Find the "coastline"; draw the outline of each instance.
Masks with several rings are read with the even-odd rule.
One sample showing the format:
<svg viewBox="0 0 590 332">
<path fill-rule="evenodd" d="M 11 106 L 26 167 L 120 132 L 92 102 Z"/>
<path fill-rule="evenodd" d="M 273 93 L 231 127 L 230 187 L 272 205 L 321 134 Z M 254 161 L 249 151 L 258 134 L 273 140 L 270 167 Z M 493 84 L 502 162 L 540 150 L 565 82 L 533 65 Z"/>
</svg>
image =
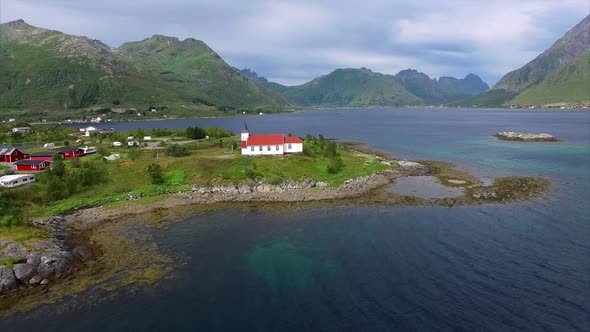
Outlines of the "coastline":
<svg viewBox="0 0 590 332">
<path fill-rule="evenodd" d="M 289 182 L 287 186 L 258 183 L 245 188 L 237 185 L 218 185 L 211 187 L 195 188 L 190 192 L 181 192 L 124 201 L 125 205 L 87 207 L 47 219 L 36 220 L 33 224 L 43 227 L 50 225 L 60 230 L 59 236 L 71 245 L 61 247 L 67 256 L 66 264 L 52 273 L 47 273 L 45 285 L 21 285 L 1 297 L 0 316 L 34 308 L 38 305 L 58 300 L 64 296 L 78 293 L 92 286 L 104 283 L 111 276 L 132 271 L 132 276 L 127 275 L 124 282 L 114 287 L 153 283 L 169 275 L 173 269 L 169 263 L 172 259 L 164 256 L 146 240 L 134 241 L 132 233 L 124 226 L 137 216 L 155 215 L 155 224 L 159 225 L 171 221 L 166 215 L 178 210 L 213 209 L 231 206 L 244 208 L 251 207 L 267 207 L 275 210 L 283 208 L 312 208 L 325 205 L 334 206 L 349 204 L 416 205 L 431 205 L 448 206 L 469 204 L 506 203 L 533 198 L 543 194 L 548 188 L 548 183 L 530 187 L 527 181 L 524 186 L 513 179 L 505 179 L 504 184 L 507 188 L 484 186 L 479 180 L 447 163 L 428 161 L 401 161 L 384 152 L 374 150 L 361 143 L 346 143 L 346 145 L 360 153 L 373 156 L 385 163 L 397 163 L 399 167 L 348 180 L 339 186 L 331 186 L 308 179 L 300 182 Z M 434 176 L 441 184 L 451 187 L 463 187 L 465 196 L 458 198 L 427 200 L 412 196 L 395 195 L 382 190 L 400 178 L 415 176 Z M 133 227 L 150 227 L 150 221 L 142 220 Z M 42 295 L 48 292 L 54 295 L 46 298 Z M 512 197 L 506 193 L 518 193 Z M 518 187 L 509 187 L 516 182 Z"/>
</svg>

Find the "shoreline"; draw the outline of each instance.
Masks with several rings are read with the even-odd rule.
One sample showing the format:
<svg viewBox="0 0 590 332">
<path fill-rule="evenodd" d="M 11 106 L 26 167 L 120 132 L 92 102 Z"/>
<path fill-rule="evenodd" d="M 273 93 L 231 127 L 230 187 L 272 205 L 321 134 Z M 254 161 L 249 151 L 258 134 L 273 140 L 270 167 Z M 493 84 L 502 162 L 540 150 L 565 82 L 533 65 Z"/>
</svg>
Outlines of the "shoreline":
<svg viewBox="0 0 590 332">
<path fill-rule="evenodd" d="M 180 192 L 129 200 L 120 206 L 97 206 L 78 209 L 62 215 L 33 221 L 38 228 L 45 227 L 53 230 L 51 241 L 56 240 L 58 236 L 70 245 L 59 247 L 68 258 L 64 264 L 50 273 L 44 273 L 45 285 L 21 284 L 0 297 L 0 301 L 6 299 L 0 306 L 0 315 L 29 310 L 52 299 L 57 301 L 64 296 L 78 293 L 108 279 L 106 275 L 126 274 L 129 269 L 135 274 L 119 285 L 150 284 L 171 274 L 171 267 L 166 265 L 171 259 L 161 255 L 157 249 L 133 241 L 123 226 L 136 216 L 155 215 L 155 223 L 159 225 L 170 221 L 168 217 L 177 210 L 214 209 L 233 206 L 244 208 L 271 208 L 275 211 L 285 208 L 312 208 L 324 206 L 340 206 L 350 204 L 371 204 L 411 206 L 415 205 L 434 206 L 474 205 L 489 203 L 506 203 L 538 197 L 549 189 L 548 180 L 535 178 L 499 178 L 497 185 L 486 186 L 467 172 L 455 169 L 455 165 L 433 161 L 400 161 L 387 153 L 373 149 L 362 143 L 342 142 L 359 153 L 370 155 L 385 163 L 397 163 L 399 167 L 348 180 L 336 188 L 310 179 L 279 185 L 259 183 L 246 187 L 235 185 L 218 185 L 211 187 L 195 188 L 190 192 Z M 389 193 L 384 189 L 400 178 L 426 175 L 433 176 L 444 186 L 464 188 L 464 195 L 458 198 L 440 199 L 426 199 Z M 45 298 L 41 295 L 53 289 L 57 289 L 52 297 Z M 150 221 L 141 220 L 137 227 L 149 227 Z M 70 281 L 78 286 L 71 288 Z M 125 247 L 117 247 L 124 242 Z"/>
</svg>

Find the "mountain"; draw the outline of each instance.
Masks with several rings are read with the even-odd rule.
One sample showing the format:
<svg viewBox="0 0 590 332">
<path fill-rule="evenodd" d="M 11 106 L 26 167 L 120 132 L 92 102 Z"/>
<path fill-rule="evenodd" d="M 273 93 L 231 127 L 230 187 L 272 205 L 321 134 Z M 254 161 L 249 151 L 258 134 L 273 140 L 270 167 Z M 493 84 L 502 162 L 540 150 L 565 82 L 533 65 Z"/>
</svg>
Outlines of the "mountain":
<svg viewBox="0 0 590 332">
<path fill-rule="evenodd" d="M 521 105 L 546 105 L 564 103 L 564 102 L 578 104 L 590 104 L 590 52 L 576 58 L 560 69 L 551 73 L 539 83 L 524 90 L 514 98 L 513 103 Z"/>
<path fill-rule="evenodd" d="M 332 107 L 358 107 L 381 106 L 400 106 L 421 104 L 422 100 L 405 89 L 397 82 L 393 76 L 377 73 L 365 68 L 359 69 L 337 69 L 327 75 L 319 77 L 302 85 L 286 87 L 281 86 L 279 91 L 299 105 L 307 107 L 313 106 Z"/>
<path fill-rule="evenodd" d="M 408 69 L 402 71 L 395 75 L 396 80 L 407 90 L 411 93 L 421 98 L 428 104 L 437 104 L 464 99 L 468 97 L 474 96 L 488 90 L 489 86 L 476 75 L 472 74 L 468 74 L 465 78 L 461 79 L 450 77 L 442 77 L 438 80 L 430 77 L 423 73 L 413 69 Z"/>
<path fill-rule="evenodd" d="M 590 14 L 557 41 L 548 49 L 522 67 L 507 74 L 489 91 L 483 94 L 456 104 L 465 106 L 536 105 L 586 103 L 590 103 L 589 78 L 583 76 L 584 71 L 588 69 L 587 56 L 590 51 Z"/>
<path fill-rule="evenodd" d="M 326 107 L 367 107 L 372 106 L 395 107 L 409 105 L 424 105 L 439 104 L 443 102 L 454 101 L 481 93 L 489 88 L 477 75 L 469 74 L 463 80 L 450 77 L 442 77 L 438 80 L 430 78 L 425 74 L 412 69 L 401 71 L 395 76 L 378 73 L 365 68 L 355 69 L 336 69 L 329 74 L 315 79 L 299 86 L 285 86 L 271 82 L 248 69 L 240 71 L 243 75 L 264 85 L 288 97 L 300 106 L 309 107 L 317 106 Z"/>
<path fill-rule="evenodd" d="M 20 20 L 0 24 L 0 109 L 49 110 L 57 113 L 67 109 L 79 109 L 91 107 L 137 107 L 160 106 L 186 113 L 224 109 L 248 109 L 293 107 L 287 99 L 265 87 L 255 83 L 237 73 L 203 42 L 193 39 L 181 41 L 176 38 L 157 35 L 139 42 L 127 43 L 116 49 L 112 49 L 100 41 L 35 27 Z"/>
</svg>

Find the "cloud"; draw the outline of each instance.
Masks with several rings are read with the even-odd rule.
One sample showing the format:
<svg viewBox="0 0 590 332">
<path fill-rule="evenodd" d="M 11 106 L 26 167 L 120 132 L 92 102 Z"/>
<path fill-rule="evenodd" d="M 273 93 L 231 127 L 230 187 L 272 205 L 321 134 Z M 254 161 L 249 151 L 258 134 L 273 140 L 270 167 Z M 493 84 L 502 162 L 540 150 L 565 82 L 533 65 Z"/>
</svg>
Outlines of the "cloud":
<svg viewBox="0 0 590 332">
<path fill-rule="evenodd" d="M 126 41 L 140 40 L 155 34 L 163 34 L 184 38 L 193 37 L 204 41 L 221 55 L 229 64 L 241 68 L 250 68 L 271 79 L 287 84 L 299 84 L 342 67 L 367 67 L 375 71 L 392 74 L 407 68 L 415 68 L 433 77 L 448 76 L 464 76 L 469 73 L 476 73 L 489 83 L 494 83 L 506 72 L 520 67 L 548 47 L 587 14 L 590 6 L 587 0 L 507 0 L 485 1 L 450 0 L 445 1 L 431 0 L 400 1 L 376 0 L 366 2 L 326 0 L 252 0 L 248 1 L 228 0 L 207 1 L 203 0 L 113 0 L 91 1 L 69 0 L 0 0 L 0 22 L 22 18 L 34 25 L 99 39 L 115 47 Z"/>
</svg>

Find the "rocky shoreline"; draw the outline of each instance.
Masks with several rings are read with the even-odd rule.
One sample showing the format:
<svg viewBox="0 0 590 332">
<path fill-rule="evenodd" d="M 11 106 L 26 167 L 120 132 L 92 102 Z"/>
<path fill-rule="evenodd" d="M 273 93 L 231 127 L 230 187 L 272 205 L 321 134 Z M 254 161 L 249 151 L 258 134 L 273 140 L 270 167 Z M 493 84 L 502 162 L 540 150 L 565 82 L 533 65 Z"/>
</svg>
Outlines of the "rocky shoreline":
<svg viewBox="0 0 590 332">
<path fill-rule="evenodd" d="M 73 275 L 79 264 L 103 259 L 104 248 L 90 241 L 84 234 L 105 228 L 105 222 L 156 211 L 171 211 L 175 208 L 186 206 L 213 206 L 217 203 L 278 203 L 319 202 L 323 201 L 334 202 L 349 199 L 372 200 L 389 204 L 445 204 L 449 205 L 462 204 L 505 202 L 533 197 L 543 192 L 545 185 L 531 185 L 528 180 L 506 179 L 493 186 L 484 186 L 467 173 L 456 170 L 450 164 L 426 161 L 422 162 L 402 161 L 392 159 L 383 154 L 375 154 L 370 151 L 359 149 L 359 151 L 377 155 L 382 163 L 390 165 L 396 163 L 399 167 L 383 171 L 370 175 L 347 180 L 341 186 L 333 187 L 326 183 L 308 179 L 301 181 L 287 181 L 277 184 L 262 183 L 253 181 L 241 183 L 237 185 L 216 185 L 209 187 L 193 187 L 192 191 L 167 194 L 146 202 L 130 195 L 126 204 L 117 208 L 93 207 L 74 211 L 66 215 L 32 221 L 35 227 L 49 231 L 51 235 L 48 240 L 35 243 L 28 248 L 18 243 L 0 243 L 0 259 L 10 259 L 13 264 L 0 266 L 0 295 L 35 287 L 41 287 Z M 466 187 L 466 195 L 461 199 L 452 199 L 450 203 L 445 200 L 428 202 L 407 196 L 390 197 L 376 190 L 394 182 L 399 177 L 434 175 L 445 185 Z M 532 188 L 530 192 L 519 193 L 527 188 Z M 373 192 L 378 194 L 369 196 Z"/>
<path fill-rule="evenodd" d="M 501 140 L 508 141 L 531 142 L 559 142 L 560 140 L 553 136 L 549 134 L 543 133 L 534 133 L 512 132 L 501 132 L 494 135 L 496 137 Z"/>
<path fill-rule="evenodd" d="M 49 231 L 51 235 L 49 239 L 34 243 L 28 248 L 19 243 L 6 241 L 0 242 L 0 247 L 5 247 L 0 253 L 1 258 L 10 260 L 13 264 L 0 266 L 0 294 L 5 294 L 16 289 L 23 289 L 41 285 L 48 285 L 52 280 L 65 277 L 73 272 L 73 264 L 78 260 L 85 260 L 88 255 L 88 249 L 84 246 L 74 246 L 72 234 L 65 224 L 65 220 L 61 217 L 54 217 L 49 219 L 33 220 L 35 227 Z"/>
<path fill-rule="evenodd" d="M 309 179 L 301 181 L 285 181 L 276 185 L 264 183 L 246 182 L 236 185 L 218 185 L 210 187 L 194 188 L 192 192 L 171 194 L 162 197 L 157 201 L 147 205 L 136 204 L 131 212 L 128 206 L 112 209 L 97 207 L 83 209 L 64 216 L 57 216 L 47 219 L 39 219 L 32 222 L 35 227 L 49 231 L 50 239 L 36 243 L 29 248 L 15 242 L 0 243 L 0 248 L 5 247 L 0 253 L 1 259 L 10 259 L 13 264 L 0 266 L 0 294 L 5 294 L 15 290 L 49 284 L 53 280 L 66 277 L 73 272 L 75 263 L 88 259 L 91 251 L 85 245 L 74 245 L 73 232 L 92 230 L 105 221 L 123 217 L 132 214 L 146 213 L 151 211 L 195 204 L 207 204 L 233 202 L 239 203 L 252 202 L 304 202 L 359 197 L 389 183 L 397 177 L 427 174 L 429 170 L 427 167 L 418 163 L 400 162 L 401 167 L 345 181 L 340 187 L 332 187 L 325 183 Z M 130 202 L 139 197 L 129 197 Z"/>
</svg>

